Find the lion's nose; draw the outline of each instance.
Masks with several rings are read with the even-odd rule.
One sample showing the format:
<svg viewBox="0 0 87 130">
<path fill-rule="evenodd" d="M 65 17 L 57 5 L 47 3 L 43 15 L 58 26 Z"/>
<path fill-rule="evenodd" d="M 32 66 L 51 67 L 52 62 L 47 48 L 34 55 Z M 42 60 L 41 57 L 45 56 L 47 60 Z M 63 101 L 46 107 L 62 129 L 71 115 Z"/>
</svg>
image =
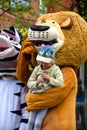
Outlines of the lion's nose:
<svg viewBox="0 0 87 130">
<path fill-rule="evenodd" d="M 51 27 L 47 26 L 42 26 L 36 25 L 32 25 L 31 27 L 30 25 L 30 29 L 34 31 L 45 31 L 49 29 Z"/>
</svg>

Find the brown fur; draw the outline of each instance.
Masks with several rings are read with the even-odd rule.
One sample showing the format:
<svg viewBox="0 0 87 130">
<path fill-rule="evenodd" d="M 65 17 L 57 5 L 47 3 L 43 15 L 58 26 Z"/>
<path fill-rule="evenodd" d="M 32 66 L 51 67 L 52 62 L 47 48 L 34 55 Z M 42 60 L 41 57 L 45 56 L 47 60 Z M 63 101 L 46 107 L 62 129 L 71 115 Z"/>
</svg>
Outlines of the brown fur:
<svg viewBox="0 0 87 130">
<path fill-rule="evenodd" d="M 84 19 L 77 14 L 72 12 L 66 11 L 61 11 L 61 12 L 50 14 L 45 14 L 38 18 L 37 23 L 38 24 L 40 25 L 42 20 L 49 20 L 49 19 L 57 21 L 61 26 L 61 23 L 65 21 L 66 19 L 70 17 L 72 20 L 73 24 L 71 28 L 67 29 L 62 29 L 63 32 L 65 37 L 64 44 L 64 45 L 56 54 L 55 61 L 57 65 L 62 66 L 71 66 L 75 68 L 79 68 L 82 63 L 86 60 L 87 56 L 87 24 Z M 29 39 L 26 39 L 24 42 L 20 52 L 17 69 L 17 76 L 22 82 L 26 83 L 29 76 L 31 72 L 30 72 L 28 68 L 28 64 L 31 62 L 35 65 L 36 65 L 36 61 L 35 56 L 36 58 L 36 52 L 35 52 L 32 44 Z M 29 53 L 27 50 L 28 50 L 28 46 L 30 50 L 30 46 L 32 49 Z M 25 54 L 26 56 L 26 57 L 24 56 Z M 25 76 L 24 74 L 25 72 Z"/>
<path fill-rule="evenodd" d="M 64 78 L 64 86 L 59 88 L 53 88 L 53 89 L 46 92 L 47 93 L 39 94 L 29 94 L 29 92 L 26 96 L 27 110 L 29 111 L 34 109 L 38 109 L 46 107 L 50 108 L 44 121 L 42 125 L 42 130 L 76 130 L 75 108 L 77 89 L 77 80 L 76 75 L 73 69 L 71 68 L 75 68 L 75 69 L 79 68 L 82 63 L 84 63 L 87 58 L 87 24 L 84 19 L 77 14 L 73 12 L 65 11 L 60 11 L 62 12 L 47 14 L 45 14 L 38 18 L 37 23 L 39 26 L 41 23 L 41 21 L 50 20 L 55 20 L 60 25 L 63 32 L 65 38 L 63 47 L 56 53 L 55 61 L 58 66 L 62 67 L 62 70 Z M 17 70 L 17 76 L 22 82 L 26 83 L 28 78 L 32 71 L 33 70 L 29 71 L 28 69 L 28 65 L 31 61 L 35 66 L 37 64 L 35 59 L 36 55 L 37 54 L 32 42 L 28 39 L 26 39 L 23 44 L 20 52 L 18 61 Z M 63 21 L 67 21 L 68 18 L 72 19 L 72 25 L 71 23 L 69 24 Z M 63 25 L 66 24 L 67 26 Z"/>
</svg>

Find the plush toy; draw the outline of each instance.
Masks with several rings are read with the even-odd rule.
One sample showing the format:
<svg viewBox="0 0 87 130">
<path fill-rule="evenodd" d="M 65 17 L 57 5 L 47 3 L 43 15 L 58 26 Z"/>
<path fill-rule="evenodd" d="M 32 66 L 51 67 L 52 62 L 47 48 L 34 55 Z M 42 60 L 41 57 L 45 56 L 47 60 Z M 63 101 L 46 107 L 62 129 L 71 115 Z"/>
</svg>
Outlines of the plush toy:
<svg viewBox="0 0 87 130">
<path fill-rule="evenodd" d="M 28 113 L 25 108 L 26 105 L 25 100 L 25 96 L 28 90 L 23 83 L 16 78 L 16 71 L 17 59 L 21 46 L 21 36 L 17 30 L 14 26 L 12 26 L 8 29 L 5 29 L 1 30 L 0 35 L 0 105 L 1 103 L 0 112 L 0 116 L 1 120 L 0 125 L 0 130 L 22 130 L 26 129 L 26 125 L 28 120 Z"/>
<path fill-rule="evenodd" d="M 43 122 L 42 126 L 42 130 L 76 130 L 76 122 L 75 107 L 76 103 L 77 87 L 77 79 L 75 71 L 79 68 L 82 63 L 84 63 L 87 58 L 87 24 L 83 18 L 78 14 L 73 12 L 67 11 L 61 11 L 57 13 L 55 13 L 45 14 L 38 18 L 37 21 L 36 25 L 31 26 L 29 29 L 28 38 L 23 42 L 22 47 L 20 51 L 17 67 L 17 76 L 25 85 L 33 69 L 32 68 L 37 65 L 36 58 L 37 52 L 38 50 L 43 44 L 51 46 L 55 48 L 56 50 L 55 62 L 59 67 L 60 65 L 63 74 L 64 80 L 64 86 L 59 88 L 57 87 L 51 89 L 41 94 L 27 94 L 26 97 L 27 107 L 25 108 L 29 111 L 31 110 L 38 109 L 49 108 L 49 110 L 46 117 Z"/>
</svg>

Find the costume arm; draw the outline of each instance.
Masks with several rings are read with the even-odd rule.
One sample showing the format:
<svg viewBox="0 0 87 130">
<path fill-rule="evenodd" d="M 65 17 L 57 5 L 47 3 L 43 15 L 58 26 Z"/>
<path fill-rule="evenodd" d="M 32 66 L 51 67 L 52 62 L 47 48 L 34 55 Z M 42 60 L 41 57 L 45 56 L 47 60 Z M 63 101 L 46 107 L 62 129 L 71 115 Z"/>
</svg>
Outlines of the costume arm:
<svg viewBox="0 0 87 130">
<path fill-rule="evenodd" d="M 27 69 L 29 68 L 29 64 L 31 64 L 31 54 L 34 53 L 34 47 L 32 42 L 29 42 L 31 41 L 27 38 L 22 44 L 22 45 L 18 58 L 16 71 L 16 75 L 19 80 L 26 84 L 26 83 L 28 79 L 28 78 L 32 72 L 32 70 Z"/>
<path fill-rule="evenodd" d="M 29 112 L 29 110 L 40 109 L 47 108 L 51 108 L 57 105 L 64 100 L 64 99 L 70 92 L 73 88 L 77 86 L 77 79 L 75 73 L 73 69 L 68 67 L 66 67 L 62 69 L 62 71 L 64 79 L 64 86 L 62 87 L 54 87 L 47 91 L 43 93 L 39 94 L 35 94 L 31 93 L 26 95 L 26 100 L 27 106 L 26 108 Z"/>
<path fill-rule="evenodd" d="M 26 106 L 25 100 L 25 96 L 28 91 L 28 88 L 25 86 L 21 88 L 21 92 L 20 101 L 21 107 L 20 105 L 21 109 L 21 120 L 19 130 L 25 130 L 27 125 L 28 119 L 28 113 L 25 108 Z"/>
</svg>

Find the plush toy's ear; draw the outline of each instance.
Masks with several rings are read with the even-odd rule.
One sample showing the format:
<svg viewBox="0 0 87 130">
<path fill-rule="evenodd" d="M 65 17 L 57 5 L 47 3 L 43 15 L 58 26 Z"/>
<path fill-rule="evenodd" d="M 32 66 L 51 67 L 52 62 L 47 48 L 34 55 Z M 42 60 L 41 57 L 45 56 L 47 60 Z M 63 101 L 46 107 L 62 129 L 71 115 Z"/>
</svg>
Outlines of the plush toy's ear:
<svg viewBox="0 0 87 130">
<path fill-rule="evenodd" d="M 13 26 L 11 26 L 8 31 L 8 29 L 3 29 L 3 31 L 7 33 L 15 36 L 15 30 Z"/>
<path fill-rule="evenodd" d="M 21 38 L 19 33 L 15 27 L 13 26 L 12 26 L 8 29 L 3 29 L 4 32 L 7 33 L 8 37 L 9 35 L 11 40 L 12 38 L 15 42 L 20 43 L 21 42 Z"/>
<path fill-rule="evenodd" d="M 72 27 L 73 23 L 71 16 L 70 18 L 69 16 L 66 20 L 61 23 L 60 22 L 60 27 L 64 29 L 68 29 Z"/>
</svg>

